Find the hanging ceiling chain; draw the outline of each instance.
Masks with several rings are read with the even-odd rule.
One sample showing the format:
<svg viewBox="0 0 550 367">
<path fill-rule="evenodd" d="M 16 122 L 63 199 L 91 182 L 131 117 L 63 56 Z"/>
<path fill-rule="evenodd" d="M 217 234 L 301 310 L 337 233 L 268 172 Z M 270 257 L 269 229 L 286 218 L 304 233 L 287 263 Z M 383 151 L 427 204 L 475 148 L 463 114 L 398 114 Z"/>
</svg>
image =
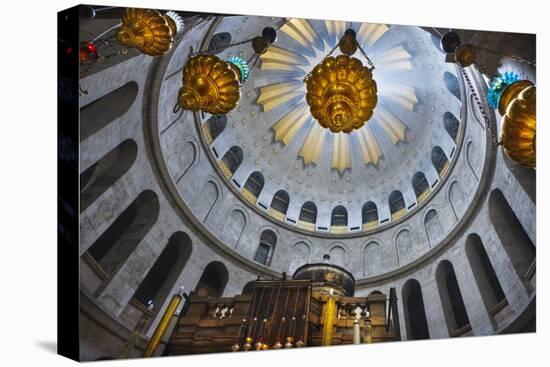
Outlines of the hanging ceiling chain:
<svg viewBox="0 0 550 367">
<path fill-rule="evenodd" d="M 369 68 L 371 72 L 375 69 L 374 63 L 372 61 L 368 56 L 364 50 L 358 42 L 356 42 L 358 47 L 361 52 L 363 56 L 366 60 L 368 64 Z"/>
<path fill-rule="evenodd" d="M 355 41 L 356 44 L 361 53 L 367 62 L 369 70 L 372 71 L 375 69 L 374 63 L 372 61 L 364 50 L 359 43 L 360 42 Z M 320 62 L 319 64 L 322 64 L 327 58 L 331 57 L 335 50 L 340 46 L 341 40 L 341 38 L 338 43 L 332 48 Z M 306 82 L 310 79 L 313 72 L 313 68 L 304 78 L 303 81 Z"/>
<path fill-rule="evenodd" d="M 494 131 L 490 125 L 489 119 L 487 114 L 479 97 L 465 69 L 462 67 L 461 71 L 464 78 L 468 86 L 470 91 L 474 98 L 481 114 L 484 120 L 484 124 L 491 137 L 492 141 L 495 146 L 501 145 L 501 142 L 498 141 L 498 138 Z"/>
</svg>

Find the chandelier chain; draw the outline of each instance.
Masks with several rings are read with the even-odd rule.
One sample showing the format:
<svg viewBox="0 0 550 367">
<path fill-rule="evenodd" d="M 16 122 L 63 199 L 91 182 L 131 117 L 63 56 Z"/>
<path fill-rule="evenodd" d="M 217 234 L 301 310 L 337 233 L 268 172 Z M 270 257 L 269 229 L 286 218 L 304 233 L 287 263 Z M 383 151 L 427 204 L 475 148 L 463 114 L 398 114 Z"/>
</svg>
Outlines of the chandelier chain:
<svg viewBox="0 0 550 367">
<path fill-rule="evenodd" d="M 364 50 L 359 43 L 359 42 L 355 41 L 356 44 L 361 53 L 367 62 L 369 70 L 372 71 L 375 69 L 374 63 L 372 61 Z M 340 46 L 341 40 L 326 54 L 326 55 L 321 61 L 320 63 L 322 63 L 329 57 L 333 54 L 336 49 Z M 312 74 L 313 70 L 312 70 L 304 77 L 303 81 L 306 82 L 309 80 Z"/>
<path fill-rule="evenodd" d="M 494 131 L 490 125 L 489 119 L 487 114 L 479 97 L 465 69 L 462 67 L 461 71 L 464 78 L 469 88 L 469 89 L 475 100 L 479 110 L 484 120 L 484 124 L 491 137 L 493 144 L 497 146 L 501 145 L 501 141 L 500 143 Z"/>
<path fill-rule="evenodd" d="M 322 63 L 329 57 L 330 57 L 339 46 L 340 42 L 338 42 L 325 56 L 321 61 L 320 63 Z M 304 77 L 303 81 L 306 82 L 310 79 L 311 75 L 312 75 L 313 69 Z"/>
<path fill-rule="evenodd" d="M 356 42 L 358 47 L 361 52 L 363 56 L 366 60 L 368 64 L 370 71 L 373 71 L 375 68 L 374 64 L 372 61 L 361 46 L 358 42 Z"/>
</svg>

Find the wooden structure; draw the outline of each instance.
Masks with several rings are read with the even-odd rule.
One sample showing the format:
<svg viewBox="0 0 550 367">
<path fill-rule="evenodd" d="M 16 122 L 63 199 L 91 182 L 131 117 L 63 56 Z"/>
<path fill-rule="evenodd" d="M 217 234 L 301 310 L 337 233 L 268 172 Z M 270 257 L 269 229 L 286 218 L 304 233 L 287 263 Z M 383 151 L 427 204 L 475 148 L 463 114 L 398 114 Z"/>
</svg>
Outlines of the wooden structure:
<svg viewBox="0 0 550 367">
<path fill-rule="evenodd" d="M 259 280 L 248 283 L 242 294 L 234 297 L 211 297 L 206 290 L 200 288 L 191 294 L 164 351 L 163 355 L 170 355 L 291 348 L 301 347 L 382 342 L 400 340 L 395 291 L 392 289 L 389 296 L 376 292 L 371 293 L 368 297 L 353 297 L 354 287 L 354 277 L 343 268 L 328 264 L 308 264 L 298 269 L 292 279 L 270 280 Z"/>
</svg>

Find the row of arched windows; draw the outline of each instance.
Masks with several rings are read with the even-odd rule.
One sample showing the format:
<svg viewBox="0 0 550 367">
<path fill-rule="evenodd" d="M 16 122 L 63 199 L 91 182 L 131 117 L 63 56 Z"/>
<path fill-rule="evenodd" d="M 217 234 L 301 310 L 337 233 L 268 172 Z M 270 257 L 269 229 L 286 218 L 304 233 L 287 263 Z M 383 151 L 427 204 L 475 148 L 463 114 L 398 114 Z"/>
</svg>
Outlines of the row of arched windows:
<svg viewBox="0 0 550 367">
<path fill-rule="evenodd" d="M 242 189 L 243 196 L 254 205 L 263 190 L 265 181 L 263 175 L 258 171 L 254 171 L 247 179 Z M 228 150 L 221 160 L 222 171 L 230 178 L 242 162 L 243 155 L 240 147 L 234 146 Z M 407 214 L 408 209 L 405 204 L 403 195 L 399 190 L 395 190 L 389 194 L 388 203 L 392 222 Z M 276 213 L 278 218 L 284 219 L 290 204 L 290 196 L 286 190 L 279 190 L 274 195 L 268 208 Z M 317 207 L 313 202 L 309 201 L 302 205 L 299 216 L 298 226 L 304 227 L 314 230 L 317 219 Z M 430 184 L 423 172 L 416 172 L 411 181 L 418 204 L 426 200 L 431 190 Z M 364 230 L 376 227 L 379 223 L 378 209 L 374 202 L 370 201 L 364 204 L 362 211 L 362 222 Z M 444 175 L 449 163 L 448 158 L 440 147 L 436 146 L 432 151 L 432 163 L 440 176 Z M 347 209 L 340 205 L 334 208 L 331 215 L 331 227 L 337 227 L 342 228 L 348 226 L 348 216 Z"/>
</svg>

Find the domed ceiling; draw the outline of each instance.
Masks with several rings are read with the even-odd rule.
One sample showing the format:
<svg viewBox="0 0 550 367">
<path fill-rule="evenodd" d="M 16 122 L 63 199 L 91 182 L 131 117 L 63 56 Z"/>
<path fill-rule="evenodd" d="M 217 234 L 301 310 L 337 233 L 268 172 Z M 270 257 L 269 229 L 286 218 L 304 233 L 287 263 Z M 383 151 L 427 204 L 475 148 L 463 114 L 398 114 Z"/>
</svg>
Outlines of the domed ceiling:
<svg viewBox="0 0 550 367">
<path fill-rule="evenodd" d="M 445 64 L 444 55 L 431 34 L 418 27 L 299 19 L 261 18 L 250 22 L 247 17 L 225 18 L 209 36 L 229 32 L 233 43 L 261 34 L 263 27 L 270 26 L 278 30 L 276 40 L 263 55 L 242 89 L 238 107 L 226 116 L 195 115 L 201 120 L 203 139 L 227 184 L 251 207 L 276 222 L 306 231 L 336 235 L 375 230 L 403 218 L 426 202 L 452 166 L 456 146 L 461 136 L 460 118 L 461 114 L 460 93 L 455 64 Z M 330 131 L 314 119 L 306 100 L 306 77 L 338 43 L 345 31 L 351 28 L 356 32 L 358 42 L 375 66 L 372 74 L 377 86 L 377 103 L 371 118 L 360 127 L 348 133 Z M 247 59 L 254 53 L 248 43 L 223 50 L 218 56 L 225 59 L 236 56 Z M 366 59 L 358 50 L 353 56 L 366 65 Z M 338 215 L 346 217 L 344 223 L 333 219 Z M 365 219 L 373 209 L 376 217 Z M 341 55 L 337 47 L 331 56 Z M 312 210 L 315 219 L 306 219 Z"/>
</svg>

